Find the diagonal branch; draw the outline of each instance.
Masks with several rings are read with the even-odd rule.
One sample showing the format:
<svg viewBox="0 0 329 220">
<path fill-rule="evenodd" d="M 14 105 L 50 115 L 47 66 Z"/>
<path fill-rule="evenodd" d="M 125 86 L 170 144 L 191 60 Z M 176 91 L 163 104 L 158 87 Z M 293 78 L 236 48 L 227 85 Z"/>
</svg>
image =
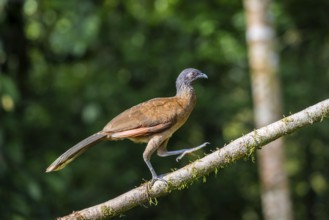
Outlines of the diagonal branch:
<svg viewBox="0 0 329 220">
<path fill-rule="evenodd" d="M 58 219 L 98 219 L 109 218 L 120 215 L 132 208 L 147 202 L 151 202 L 158 197 L 166 195 L 177 189 L 182 189 L 195 180 L 212 172 L 217 172 L 217 170 L 243 157 L 252 155 L 255 150 L 280 137 L 296 131 L 298 129 L 317 122 L 322 121 L 325 117 L 329 117 L 329 99 L 327 99 L 290 116 L 284 118 L 276 122 L 269 125 L 253 131 L 233 141 L 224 147 L 184 167 L 165 176 L 164 178 L 168 183 L 160 181 L 155 182 L 153 186 L 149 188 L 149 183 L 133 189 L 115 198 L 103 203 L 73 213 Z"/>
</svg>

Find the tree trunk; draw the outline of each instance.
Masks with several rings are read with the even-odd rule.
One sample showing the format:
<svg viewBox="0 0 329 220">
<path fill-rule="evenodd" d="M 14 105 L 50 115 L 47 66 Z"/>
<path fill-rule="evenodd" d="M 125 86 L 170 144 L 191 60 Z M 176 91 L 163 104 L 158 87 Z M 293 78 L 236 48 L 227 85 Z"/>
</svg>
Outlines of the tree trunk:
<svg viewBox="0 0 329 220">
<path fill-rule="evenodd" d="M 257 127 L 261 127 L 271 123 L 281 118 L 282 113 L 282 109 L 280 97 L 280 90 L 278 74 L 278 55 L 274 48 L 275 44 L 275 33 L 272 22 L 272 18 L 270 12 L 270 0 L 244 0 L 244 4 L 247 21 L 247 39 L 249 51 L 249 58 L 252 88 L 254 105 L 255 121 Z M 293 218 L 291 201 L 289 196 L 289 192 L 287 176 L 284 166 L 283 139 L 278 139 L 265 148 L 258 152 L 260 177 L 262 188 L 261 196 L 264 219 L 269 220 L 286 220 Z"/>
</svg>

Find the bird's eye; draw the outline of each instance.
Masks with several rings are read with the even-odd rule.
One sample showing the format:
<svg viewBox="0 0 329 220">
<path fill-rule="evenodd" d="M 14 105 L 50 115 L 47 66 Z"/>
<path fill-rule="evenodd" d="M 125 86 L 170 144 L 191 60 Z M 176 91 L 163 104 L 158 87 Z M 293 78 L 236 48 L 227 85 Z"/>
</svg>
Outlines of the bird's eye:
<svg viewBox="0 0 329 220">
<path fill-rule="evenodd" d="M 197 74 L 197 73 L 193 71 L 188 73 L 188 77 L 191 79 L 195 78 Z"/>
</svg>

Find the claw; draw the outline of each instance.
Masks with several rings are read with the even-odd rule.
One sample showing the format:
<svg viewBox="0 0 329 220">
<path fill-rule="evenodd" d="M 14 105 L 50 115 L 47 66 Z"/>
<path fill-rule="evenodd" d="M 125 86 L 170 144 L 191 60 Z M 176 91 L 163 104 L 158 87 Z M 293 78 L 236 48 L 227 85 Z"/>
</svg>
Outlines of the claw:
<svg viewBox="0 0 329 220">
<path fill-rule="evenodd" d="M 152 187 L 156 181 L 161 181 L 167 184 L 168 186 L 168 182 L 164 179 L 163 178 L 164 175 L 159 175 L 161 176 L 153 176 L 151 181 L 150 182 L 150 187 Z"/>
<path fill-rule="evenodd" d="M 178 156 L 176 159 L 177 162 L 181 159 L 187 154 L 191 153 L 200 149 L 208 145 L 209 144 L 211 143 L 208 142 L 206 142 L 196 147 L 189 149 L 188 149 Z"/>
</svg>

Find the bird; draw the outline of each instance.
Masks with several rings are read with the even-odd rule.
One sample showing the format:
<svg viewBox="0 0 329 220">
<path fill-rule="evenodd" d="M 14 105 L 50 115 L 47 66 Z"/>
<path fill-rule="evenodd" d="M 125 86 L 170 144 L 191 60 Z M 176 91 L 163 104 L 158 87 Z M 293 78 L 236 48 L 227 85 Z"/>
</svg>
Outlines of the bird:
<svg viewBox="0 0 329 220">
<path fill-rule="evenodd" d="M 152 176 L 152 181 L 163 180 L 155 171 L 150 161 L 152 155 L 156 150 L 158 156 L 163 157 L 175 155 L 180 155 L 175 159 L 178 161 L 187 154 L 203 148 L 210 143 L 206 142 L 196 147 L 170 151 L 167 150 L 167 145 L 170 138 L 187 120 L 195 106 L 196 102 L 196 95 L 192 83 L 199 78 L 208 79 L 207 75 L 199 70 L 192 68 L 186 68 L 178 76 L 176 80 L 176 95 L 171 97 L 156 98 L 143 102 L 124 111 L 115 117 L 109 122 L 105 126 L 102 130 L 84 139 L 69 149 L 56 159 L 46 170 L 46 172 L 58 171 L 62 169 L 69 163 L 85 151 L 99 142 L 105 140 L 117 140 L 128 139 L 137 143 L 147 143 L 146 147 L 143 153 L 143 158 Z"/>
</svg>

